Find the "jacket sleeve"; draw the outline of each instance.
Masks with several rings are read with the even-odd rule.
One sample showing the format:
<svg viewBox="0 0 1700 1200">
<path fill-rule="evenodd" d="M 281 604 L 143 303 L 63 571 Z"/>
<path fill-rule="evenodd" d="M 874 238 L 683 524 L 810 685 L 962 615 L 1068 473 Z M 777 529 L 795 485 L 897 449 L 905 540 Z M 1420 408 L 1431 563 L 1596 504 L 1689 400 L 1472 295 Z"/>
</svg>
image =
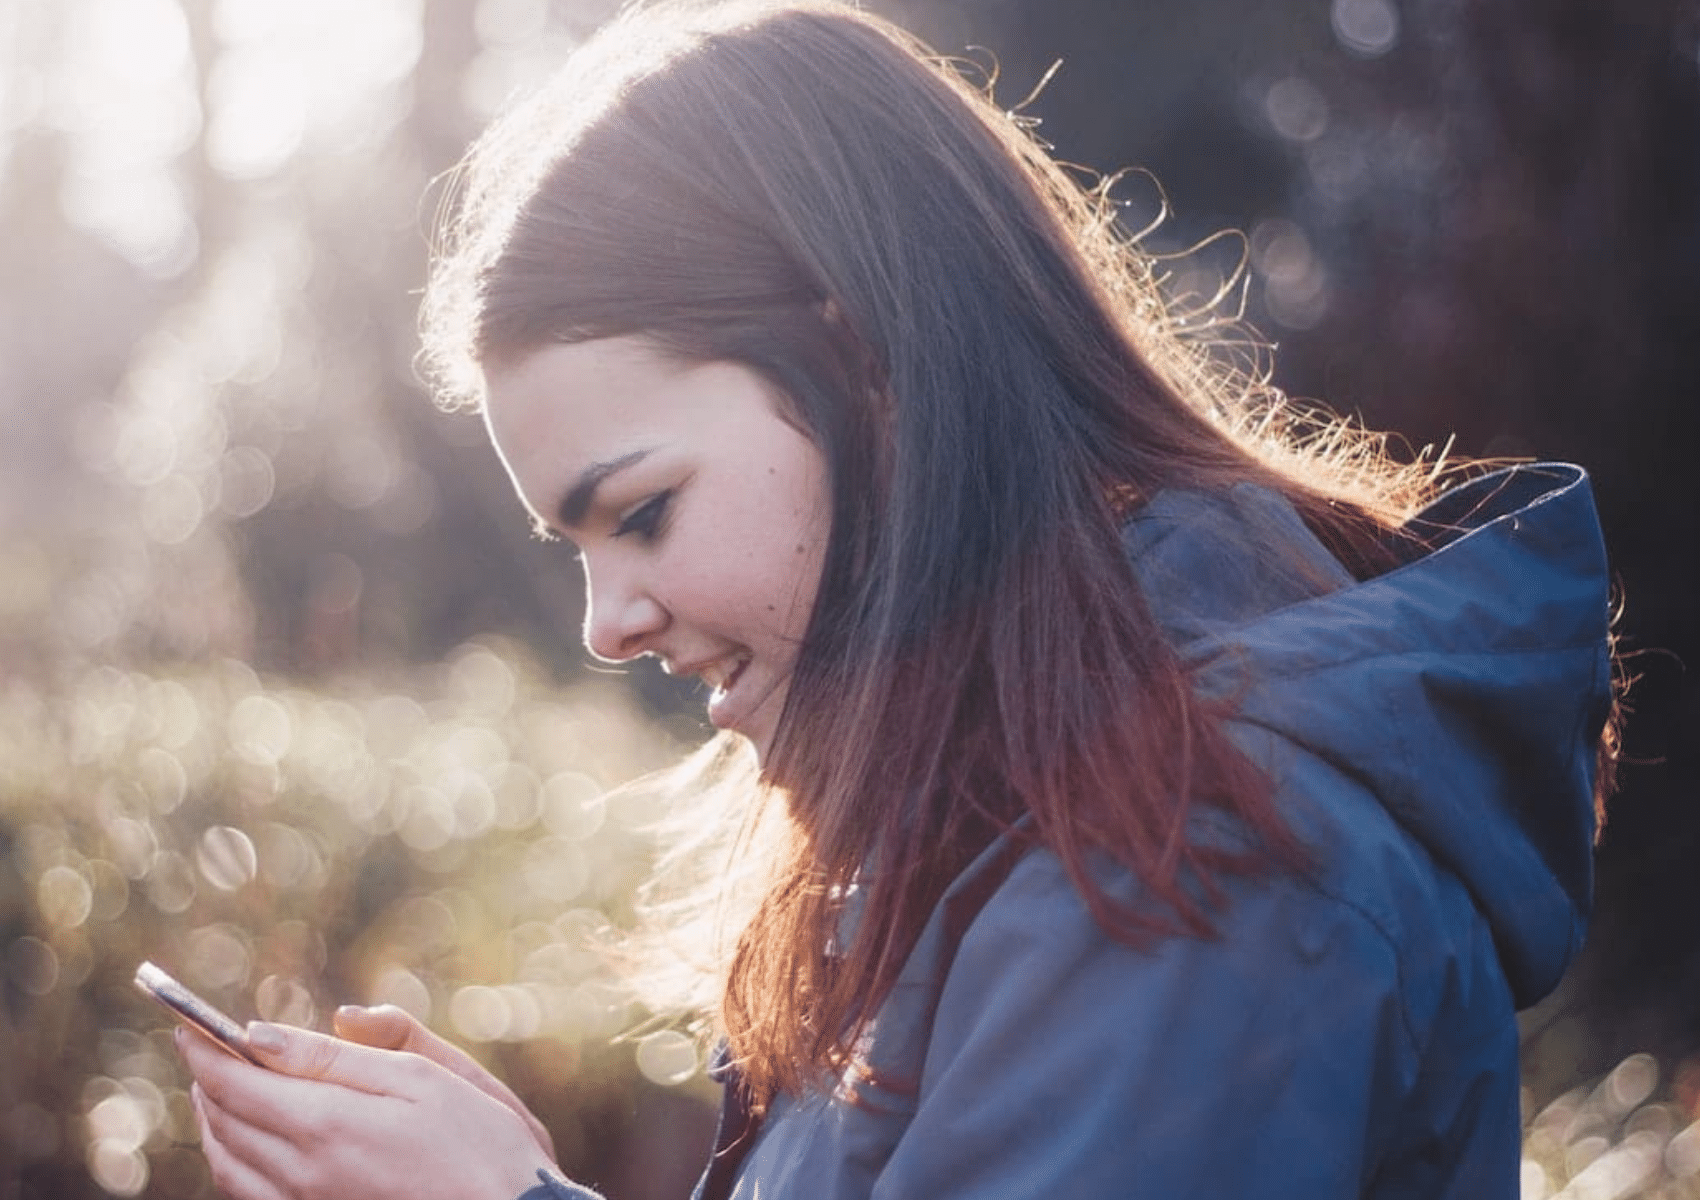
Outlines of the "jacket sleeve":
<svg viewBox="0 0 1700 1200">
<path fill-rule="evenodd" d="M 1041 851 L 1027 857 L 967 929 L 940 995 L 915 1114 L 873 1191 L 882 1200 L 1065 1197 L 1303 1196 L 1310 1200 L 1359 1196 L 1375 1166 L 1367 1158 L 1413 1079 L 1417 1053 L 1401 1002 L 1393 945 L 1362 912 L 1297 885 L 1270 881 L 1239 889 L 1217 939 L 1169 938 L 1141 952 L 1104 935 L 1054 857 Z"/>
<path fill-rule="evenodd" d="M 529 1189 L 520 1196 L 517 1200 L 604 1200 L 601 1195 L 586 1187 L 571 1182 L 549 1171 L 538 1169 L 539 1184 Z"/>
</svg>

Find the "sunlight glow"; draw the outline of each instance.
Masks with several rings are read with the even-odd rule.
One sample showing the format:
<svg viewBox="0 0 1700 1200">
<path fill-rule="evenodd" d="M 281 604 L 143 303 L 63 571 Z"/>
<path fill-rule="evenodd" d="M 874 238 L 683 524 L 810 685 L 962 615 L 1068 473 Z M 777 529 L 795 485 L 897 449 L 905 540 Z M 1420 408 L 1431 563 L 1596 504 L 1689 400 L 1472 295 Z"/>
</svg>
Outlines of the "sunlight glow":
<svg viewBox="0 0 1700 1200">
<path fill-rule="evenodd" d="M 549 15 L 547 0 L 479 0 L 474 15 L 474 29 L 481 43 L 487 46 L 517 44 L 533 40 L 544 34 L 547 28 Z"/>
<path fill-rule="evenodd" d="M 233 180 L 261 179 L 281 168 L 300 147 L 307 121 L 305 81 L 288 62 L 267 58 L 264 54 L 233 52 L 222 58 L 209 81 L 208 91 L 211 114 L 207 134 L 207 159 L 216 171 Z"/>
<path fill-rule="evenodd" d="M 60 202 L 67 217 L 147 273 L 163 279 L 179 275 L 195 262 L 199 249 L 195 219 L 180 172 L 203 130 L 197 66 L 206 73 L 205 160 L 220 175 L 239 182 L 269 178 L 308 148 L 343 153 L 379 140 L 406 110 L 396 99 L 421 50 L 420 0 L 367 0 L 356 6 L 329 0 L 216 0 L 213 11 L 215 58 L 197 65 L 182 7 L 174 0 L 125 0 L 121 3 L 0 6 L 0 47 L 9 69 L 0 85 L 0 167 L 14 130 L 38 119 L 69 134 L 70 158 Z M 39 56 L 53 63 L 47 77 L 29 66 Z"/>
<path fill-rule="evenodd" d="M 4 178 L 14 136 L 37 117 L 45 99 L 45 79 L 40 67 L 40 0 L 32 7 L 28 0 L 15 0 L 11 4 L 0 5 L 0 63 L 5 67 L 0 72 L 0 181 Z"/>
<path fill-rule="evenodd" d="M 188 32 L 180 7 L 171 0 L 132 0 L 123 4 L 74 5 L 61 9 L 61 59 L 45 100 L 43 115 L 70 135 L 70 160 L 61 202 L 67 217 L 147 272 L 162 277 L 176 275 L 193 262 L 196 251 L 195 226 L 172 162 L 192 146 L 200 130 L 200 109 L 195 95 Z"/>
<path fill-rule="evenodd" d="M 564 32 L 551 26 L 548 0 L 479 0 L 474 13 L 474 30 L 483 50 L 472 62 L 462 81 L 461 100 L 473 113 L 488 117 L 503 108 L 509 101 L 540 83 L 568 53 L 574 43 Z"/>
<path fill-rule="evenodd" d="M 272 176 L 304 148 L 332 146 L 342 151 L 380 137 L 399 114 L 387 93 L 406 79 L 417 61 L 422 43 L 420 0 L 367 0 L 356 6 L 332 0 L 216 0 L 212 23 L 222 51 L 209 83 L 208 158 L 216 170 L 235 180 L 250 180 Z"/>
</svg>

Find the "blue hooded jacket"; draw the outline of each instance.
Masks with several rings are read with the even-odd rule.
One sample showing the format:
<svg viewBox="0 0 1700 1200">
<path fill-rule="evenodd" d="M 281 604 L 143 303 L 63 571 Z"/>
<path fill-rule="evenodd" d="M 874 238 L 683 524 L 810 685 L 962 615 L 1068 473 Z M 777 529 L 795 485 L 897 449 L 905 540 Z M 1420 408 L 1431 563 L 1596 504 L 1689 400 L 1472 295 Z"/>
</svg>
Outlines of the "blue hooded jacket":
<svg viewBox="0 0 1700 1200">
<path fill-rule="evenodd" d="M 1495 473 L 1450 492 L 1421 516 L 1435 547 L 1421 559 L 1365 583 L 1353 582 L 1280 496 L 1246 485 L 1221 495 L 1161 494 L 1130 525 L 1126 540 L 1145 599 L 1208 693 L 1235 697 L 1234 741 L 1274 777 L 1280 808 L 1316 858 L 1312 873 L 1232 881 L 1217 938 L 1171 937 L 1141 951 L 1112 940 L 1097 926 L 1057 859 L 1042 847 L 1017 857 L 997 841 L 945 893 L 844 1078 L 825 1095 L 779 1096 L 729 1174 L 738 1200 L 988 1200 L 1015 1197 L 1260 1197 L 1484 1200 L 1518 1195 L 1520 1143 L 1517 1010 L 1549 992 L 1580 945 L 1590 903 L 1594 749 L 1610 700 L 1607 572 L 1586 476 L 1573 466 L 1536 466 Z M 1132 878 L 1107 866 L 1098 878 L 1119 898 L 1138 896 Z M 1196 836 L 1233 836 L 1200 816 Z"/>
</svg>

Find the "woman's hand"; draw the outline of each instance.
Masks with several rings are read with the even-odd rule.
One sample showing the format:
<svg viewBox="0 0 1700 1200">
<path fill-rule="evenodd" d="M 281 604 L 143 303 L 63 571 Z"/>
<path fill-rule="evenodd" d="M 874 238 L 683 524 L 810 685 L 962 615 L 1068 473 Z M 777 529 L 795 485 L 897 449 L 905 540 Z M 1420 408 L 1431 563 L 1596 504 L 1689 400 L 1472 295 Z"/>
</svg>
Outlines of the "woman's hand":
<svg viewBox="0 0 1700 1200">
<path fill-rule="evenodd" d="M 215 1182 L 231 1200 L 338 1200 L 394 1196 L 414 1200 L 512 1200 L 537 1183 L 537 1168 L 553 1166 L 535 1122 L 522 1119 L 523 1107 L 420 1053 L 372 1047 L 299 1029 L 258 1023 L 250 1027 L 251 1046 L 270 1071 L 232 1058 L 192 1031 L 178 1030 L 177 1044 L 197 1082 L 193 1091 L 205 1153 Z"/>
<path fill-rule="evenodd" d="M 418 1054 L 443 1067 L 515 1111 L 527 1124 L 543 1153 L 552 1162 L 555 1156 L 552 1138 L 548 1131 L 509 1088 L 466 1053 L 429 1030 L 403 1009 L 392 1005 L 373 1007 L 344 1006 L 335 1013 L 332 1024 L 339 1037 L 368 1046 Z"/>
</svg>

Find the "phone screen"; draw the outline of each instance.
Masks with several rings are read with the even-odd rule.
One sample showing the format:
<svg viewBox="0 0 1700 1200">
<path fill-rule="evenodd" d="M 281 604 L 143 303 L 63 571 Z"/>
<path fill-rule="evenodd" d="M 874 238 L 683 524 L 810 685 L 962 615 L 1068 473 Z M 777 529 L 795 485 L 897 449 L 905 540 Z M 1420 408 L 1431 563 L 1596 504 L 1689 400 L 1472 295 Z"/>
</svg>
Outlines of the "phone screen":
<svg viewBox="0 0 1700 1200">
<path fill-rule="evenodd" d="M 152 962 L 145 961 L 138 966 L 134 980 L 136 986 L 228 1052 L 254 1065 L 263 1066 L 250 1050 L 243 1026 L 193 992 Z"/>
</svg>

